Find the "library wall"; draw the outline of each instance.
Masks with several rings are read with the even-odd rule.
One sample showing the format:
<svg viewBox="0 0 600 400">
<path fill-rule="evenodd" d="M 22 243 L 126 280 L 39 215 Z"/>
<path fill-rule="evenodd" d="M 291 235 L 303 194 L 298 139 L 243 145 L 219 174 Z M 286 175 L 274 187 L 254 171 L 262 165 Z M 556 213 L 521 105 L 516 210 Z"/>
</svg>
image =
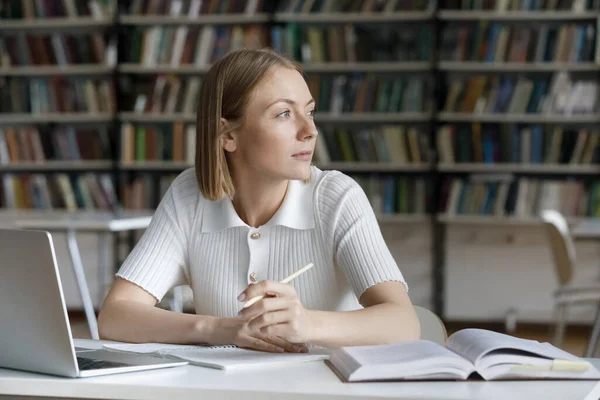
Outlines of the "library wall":
<svg viewBox="0 0 600 400">
<path fill-rule="evenodd" d="M 314 121 L 319 130 L 313 162 L 321 169 L 337 169 L 353 177 L 364 189 L 379 220 L 384 237 L 409 284 L 413 303 L 430 308 L 435 307 L 434 271 L 443 271 L 442 301 L 446 320 L 502 321 L 514 309 L 518 321 L 549 322 L 552 318 L 552 292 L 556 287 L 553 262 L 538 219 L 541 209 L 561 210 L 571 225 L 600 218 L 600 17 L 600 0 L 376 0 L 205 1 L 197 0 L 107 0 L 40 2 L 28 0 L 0 3 L 0 221 L 16 209 L 31 212 L 140 210 L 152 211 L 176 175 L 194 164 L 196 108 L 199 90 L 210 64 L 228 52 L 240 48 L 271 47 L 301 64 L 317 107 Z M 79 235 L 84 265 L 96 307 L 101 304 L 105 278 L 98 264 L 97 236 Z M 577 242 L 577 283 L 600 278 L 600 241 Z M 81 308 L 63 236 L 54 236 L 69 309 Z M 582 307 L 572 312 L 573 321 L 586 322 L 593 318 L 594 308 Z M 443 229 L 440 246 L 434 240 Z"/>
</svg>

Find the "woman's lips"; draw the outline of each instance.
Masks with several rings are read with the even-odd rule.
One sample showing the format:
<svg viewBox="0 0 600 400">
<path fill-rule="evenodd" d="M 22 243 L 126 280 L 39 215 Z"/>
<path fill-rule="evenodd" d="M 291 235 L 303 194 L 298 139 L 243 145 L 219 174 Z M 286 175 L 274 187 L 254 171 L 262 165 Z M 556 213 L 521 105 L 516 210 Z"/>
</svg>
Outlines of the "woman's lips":
<svg viewBox="0 0 600 400">
<path fill-rule="evenodd" d="M 298 153 L 292 155 L 292 157 L 298 160 L 306 161 L 310 161 L 312 158 L 312 152 L 310 151 L 307 151 Z"/>
</svg>

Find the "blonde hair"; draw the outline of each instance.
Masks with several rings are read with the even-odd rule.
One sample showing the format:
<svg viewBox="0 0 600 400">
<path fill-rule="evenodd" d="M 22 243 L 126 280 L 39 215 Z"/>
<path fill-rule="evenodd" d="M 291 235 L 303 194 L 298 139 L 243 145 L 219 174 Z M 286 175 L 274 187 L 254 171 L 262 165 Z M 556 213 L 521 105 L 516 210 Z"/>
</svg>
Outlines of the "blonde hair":
<svg viewBox="0 0 600 400">
<path fill-rule="evenodd" d="M 296 70 L 302 74 L 300 66 L 293 61 L 269 49 L 244 49 L 229 53 L 214 63 L 204 78 L 202 83 L 197 111 L 195 167 L 198 184 L 201 192 L 206 199 L 213 200 L 219 200 L 225 195 L 233 198 L 235 190 L 224 150 L 222 146 L 221 137 L 224 133 L 221 129 L 221 117 L 229 122 L 229 131 L 239 128 L 243 123 L 250 96 L 254 89 L 272 67 L 279 66 Z"/>
</svg>

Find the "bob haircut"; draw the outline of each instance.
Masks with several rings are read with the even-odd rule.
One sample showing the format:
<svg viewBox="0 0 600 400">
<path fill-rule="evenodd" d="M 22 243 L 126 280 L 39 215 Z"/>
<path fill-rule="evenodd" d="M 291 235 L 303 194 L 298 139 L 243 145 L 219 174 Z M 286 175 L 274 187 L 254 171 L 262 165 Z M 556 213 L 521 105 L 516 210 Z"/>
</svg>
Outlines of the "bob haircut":
<svg viewBox="0 0 600 400">
<path fill-rule="evenodd" d="M 244 49 L 231 52 L 214 63 L 206 74 L 201 87 L 197 111 L 196 130 L 195 169 L 200 191 L 207 200 L 219 200 L 225 195 L 233 198 L 235 190 L 224 150 L 222 146 L 221 137 L 224 133 L 221 129 L 221 117 L 229 122 L 230 130 L 235 130 L 244 124 L 245 114 L 251 93 L 272 67 L 283 67 L 295 70 L 303 74 L 303 72 L 298 64 L 272 50 L 266 49 Z"/>
</svg>

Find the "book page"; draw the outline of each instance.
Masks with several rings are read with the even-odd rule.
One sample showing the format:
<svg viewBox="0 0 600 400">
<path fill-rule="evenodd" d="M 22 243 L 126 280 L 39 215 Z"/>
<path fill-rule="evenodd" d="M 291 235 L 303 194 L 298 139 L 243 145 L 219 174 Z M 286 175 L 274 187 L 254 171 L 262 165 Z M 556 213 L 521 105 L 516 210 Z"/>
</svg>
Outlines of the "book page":
<svg viewBox="0 0 600 400">
<path fill-rule="evenodd" d="M 493 351 L 502 349 L 511 350 L 518 350 L 527 353 L 532 356 L 537 356 L 552 359 L 577 359 L 576 357 L 547 343 L 541 343 L 537 341 L 518 338 L 509 335 L 482 329 L 463 329 L 450 336 L 447 341 L 447 347 L 451 350 L 463 356 L 477 366 L 482 357 Z"/>
<path fill-rule="evenodd" d="M 188 351 L 190 350 L 200 352 L 204 352 L 218 349 L 231 348 L 236 348 L 236 346 L 213 346 L 191 345 L 170 344 L 158 343 L 144 343 L 138 344 L 121 343 L 117 344 L 106 344 L 102 346 L 109 350 L 115 350 L 123 352 L 127 352 L 141 354 L 154 354 L 160 356 L 167 354 L 174 351 Z"/>
<path fill-rule="evenodd" d="M 441 357 L 448 357 L 454 359 L 463 359 L 460 356 L 450 351 L 444 347 L 433 342 L 424 340 L 396 343 L 387 345 L 369 346 L 354 346 L 343 348 L 350 355 L 362 366 L 387 364 L 398 363 L 407 363 L 425 359 Z"/>
<path fill-rule="evenodd" d="M 465 359 L 442 346 L 434 342 L 426 340 L 417 340 L 386 345 L 368 346 L 355 346 L 345 347 L 340 351 L 334 352 L 330 360 L 340 371 L 346 375 L 348 380 L 411 379 L 466 379 L 474 370 L 473 365 Z"/>
</svg>

